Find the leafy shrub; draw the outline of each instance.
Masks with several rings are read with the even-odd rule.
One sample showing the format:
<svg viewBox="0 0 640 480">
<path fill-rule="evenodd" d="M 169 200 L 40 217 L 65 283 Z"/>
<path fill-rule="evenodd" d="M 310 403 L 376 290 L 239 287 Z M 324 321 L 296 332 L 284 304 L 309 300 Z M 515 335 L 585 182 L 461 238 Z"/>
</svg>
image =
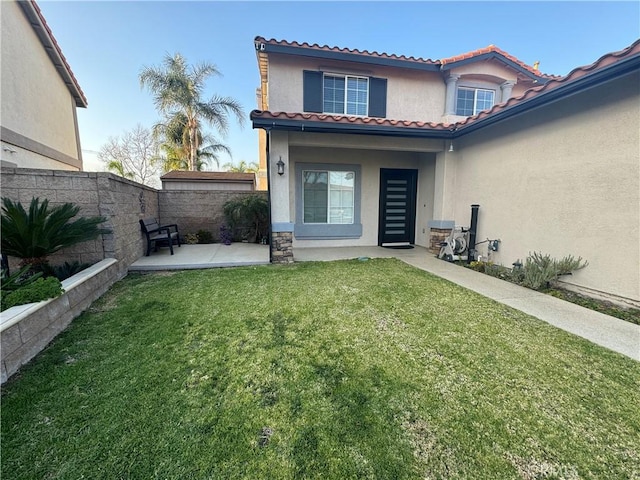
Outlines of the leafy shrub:
<svg viewBox="0 0 640 480">
<path fill-rule="evenodd" d="M 1 228 L 2 232 L 1 247 L 3 254 L 14 256 L 22 259 L 21 265 L 30 265 L 37 270 L 42 270 L 42 265 L 47 264 L 47 257 L 63 248 L 97 238 L 100 234 L 111 233 L 108 229 L 101 228 L 97 225 L 106 221 L 106 217 L 79 218 L 71 221 L 80 211 L 80 207 L 67 203 L 50 208 L 48 200 L 44 199 L 41 203 L 39 198 L 32 198 L 28 213 L 19 201 L 15 203 L 8 198 L 2 197 L 2 203 Z"/>
<path fill-rule="evenodd" d="M 477 261 L 473 261 L 468 264 L 469 268 L 475 271 L 483 273 L 485 272 L 486 265 L 491 262 Z"/>
<path fill-rule="evenodd" d="M 36 279 L 20 286 L 16 289 L 9 291 L 2 291 L 1 310 L 4 310 L 14 306 L 35 302 L 57 297 L 64 292 L 62 288 L 60 280 L 54 277 L 50 277 L 44 278 L 40 277 Z"/>
<path fill-rule="evenodd" d="M 45 276 L 54 276 L 61 281 L 66 279 L 82 271 L 91 266 L 90 263 L 75 261 L 71 263 L 65 261 L 64 264 L 52 266 L 45 270 Z"/>
<path fill-rule="evenodd" d="M 43 275 L 42 271 L 34 274 L 29 274 L 30 268 L 28 265 L 13 274 L 9 275 L 7 269 L 2 269 L 0 273 L 0 287 L 3 294 L 16 290 L 21 287 L 30 284 Z"/>
<path fill-rule="evenodd" d="M 580 257 L 577 259 L 570 255 L 559 260 L 554 259 L 549 255 L 543 255 L 540 253 L 535 252 L 527 257 L 524 267 L 524 273 L 522 281 L 523 286 L 536 290 L 542 290 L 550 288 L 551 284 L 562 275 L 567 275 L 576 270 L 586 267 L 589 264 Z"/>
<path fill-rule="evenodd" d="M 200 229 L 196 234 L 198 241 L 199 244 L 209 244 L 213 243 L 213 235 L 211 232 Z"/>
<path fill-rule="evenodd" d="M 238 231 L 245 230 L 248 242 L 255 243 L 268 235 L 268 224 L 269 212 L 267 199 L 262 194 L 253 194 L 236 197 L 229 200 L 225 203 L 223 209 L 226 221 L 232 231 Z"/>
<path fill-rule="evenodd" d="M 197 234 L 193 233 L 189 233 L 184 236 L 184 243 L 189 244 L 197 244 L 198 242 L 198 238 Z"/>
</svg>

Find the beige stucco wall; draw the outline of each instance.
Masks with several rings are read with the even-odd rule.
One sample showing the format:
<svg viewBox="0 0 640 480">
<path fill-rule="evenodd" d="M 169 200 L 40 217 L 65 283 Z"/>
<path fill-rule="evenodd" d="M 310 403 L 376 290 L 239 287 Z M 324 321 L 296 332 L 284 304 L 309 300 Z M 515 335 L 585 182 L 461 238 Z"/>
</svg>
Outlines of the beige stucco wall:
<svg viewBox="0 0 640 480">
<path fill-rule="evenodd" d="M 444 109 L 445 93 L 445 85 L 439 72 L 426 72 L 344 62 L 271 54 L 269 58 L 269 71 L 268 94 L 270 111 L 303 112 L 303 70 L 320 70 L 327 72 L 387 78 L 387 118 L 406 120 L 431 121 L 440 121 Z"/>
<path fill-rule="evenodd" d="M 1 47 L 1 84 L 0 119 L 2 126 L 32 141 L 43 145 L 75 160 L 76 166 L 56 161 L 24 148 L 15 148 L 17 153 L 0 152 L 1 158 L 22 167 L 68 169 L 78 169 L 81 165 L 78 139 L 76 134 L 75 111 L 75 102 L 37 37 L 18 4 L 13 1 L 2 1 L 0 5 Z"/>
<path fill-rule="evenodd" d="M 358 239 L 330 240 L 304 240 L 294 239 L 294 248 L 347 246 L 356 245 L 378 245 L 378 225 L 380 182 L 380 168 L 409 168 L 418 170 L 418 193 L 416 203 L 416 245 L 427 245 L 429 232 L 427 226 L 433 211 L 433 187 L 435 167 L 435 155 L 429 151 L 441 147 L 442 142 L 420 140 L 403 145 L 404 151 L 394 150 L 392 140 L 384 150 L 375 144 L 386 139 L 380 137 L 345 135 L 322 135 L 273 132 L 280 134 L 273 137 L 282 140 L 285 135 L 290 145 L 287 150 L 286 178 L 275 176 L 280 188 L 272 189 L 272 203 L 281 207 L 274 214 L 274 222 L 295 222 L 295 166 L 297 162 L 318 163 L 355 164 L 361 166 L 361 221 L 363 229 L 362 236 Z"/>
<path fill-rule="evenodd" d="M 640 300 L 640 91 L 640 77 L 637 73 L 518 117 L 506 123 L 485 128 L 456 141 L 455 193 L 445 200 L 453 203 L 456 223 L 469 225 L 471 203 L 480 203 L 478 239 L 501 239 L 500 249 L 492 259 L 508 267 L 517 259 L 524 260 L 529 252 L 540 251 L 558 258 L 570 254 L 588 259 L 589 266 L 565 280 L 582 287 L 636 300 Z M 487 253 L 485 243 L 480 249 L 483 256 Z"/>
</svg>

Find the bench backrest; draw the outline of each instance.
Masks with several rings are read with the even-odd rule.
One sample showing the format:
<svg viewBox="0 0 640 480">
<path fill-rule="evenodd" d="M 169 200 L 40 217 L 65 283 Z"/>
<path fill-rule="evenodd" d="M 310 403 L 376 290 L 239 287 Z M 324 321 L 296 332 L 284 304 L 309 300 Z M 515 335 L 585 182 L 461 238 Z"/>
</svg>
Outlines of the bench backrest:
<svg viewBox="0 0 640 480">
<path fill-rule="evenodd" d="M 140 219 L 139 221 L 143 232 L 146 233 L 155 230 L 159 228 L 159 224 L 155 218 L 147 218 L 145 219 Z"/>
</svg>

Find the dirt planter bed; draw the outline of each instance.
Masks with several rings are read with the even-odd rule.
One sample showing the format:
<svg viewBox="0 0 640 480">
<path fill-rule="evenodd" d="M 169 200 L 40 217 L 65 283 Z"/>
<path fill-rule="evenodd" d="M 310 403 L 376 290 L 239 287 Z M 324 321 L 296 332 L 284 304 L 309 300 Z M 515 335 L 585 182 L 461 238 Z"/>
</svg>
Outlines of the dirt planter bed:
<svg viewBox="0 0 640 480">
<path fill-rule="evenodd" d="M 63 281 L 62 286 L 65 292 L 61 296 L 54 299 L 12 307 L 0 313 L 1 367 L 1 383 L 3 383 L 23 365 L 30 361 L 76 318 L 113 285 L 118 279 L 117 259 L 109 258 L 101 261 Z"/>
</svg>

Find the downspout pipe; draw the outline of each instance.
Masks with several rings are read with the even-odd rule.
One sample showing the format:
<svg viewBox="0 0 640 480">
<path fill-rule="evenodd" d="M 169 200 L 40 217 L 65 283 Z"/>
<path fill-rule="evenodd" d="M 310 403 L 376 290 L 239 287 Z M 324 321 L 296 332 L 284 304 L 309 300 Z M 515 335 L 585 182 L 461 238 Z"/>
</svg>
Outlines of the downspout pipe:
<svg viewBox="0 0 640 480">
<path fill-rule="evenodd" d="M 272 229 L 271 190 L 270 146 L 271 142 L 271 128 L 265 128 L 266 134 L 266 158 L 267 180 L 267 189 L 268 211 L 268 221 L 269 243 L 269 263 L 272 264 L 272 249 L 273 235 Z"/>
<path fill-rule="evenodd" d="M 471 218 L 469 240 L 469 249 L 467 257 L 467 262 L 468 264 L 476 260 L 476 242 L 477 232 L 478 212 L 480 205 L 478 204 L 471 204 Z"/>
</svg>

